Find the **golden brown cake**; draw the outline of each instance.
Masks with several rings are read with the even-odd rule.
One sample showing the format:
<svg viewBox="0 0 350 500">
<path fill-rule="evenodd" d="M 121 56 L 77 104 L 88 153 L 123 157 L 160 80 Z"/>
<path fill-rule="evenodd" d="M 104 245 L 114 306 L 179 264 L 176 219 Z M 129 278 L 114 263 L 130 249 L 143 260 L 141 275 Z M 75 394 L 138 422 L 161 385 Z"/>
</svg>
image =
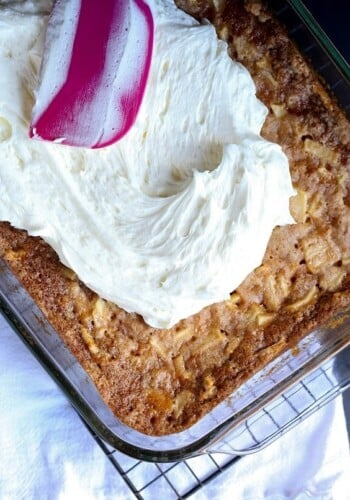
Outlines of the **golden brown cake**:
<svg viewBox="0 0 350 500">
<path fill-rule="evenodd" d="M 211 2 L 204 0 L 179 0 L 177 4 L 197 17 L 208 16 L 217 29 L 218 35 L 228 42 L 231 55 L 248 68 L 256 84 L 258 96 L 270 110 L 263 129 L 264 137 L 281 145 L 289 160 L 292 178 L 297 194 L 291 201 L 291 211 L 297 224 L 275 228 L 262 263 L 232 294 L 230 300 L 210 306 L 168 330 L 155 329 L 147 325 L 139 315 L 127 313 L 118 307 L 100 298 L 81 283 L 74 273 L 61 264 L 52 249 L 39 238 L 28 237 L 25 232 L 14 229 L 6 222 L 0 223 L 0 254 L 16 274 L 62 338 L 92 379 L 105 401 L 120 420 L 143 433 L 160 435 L 180 431 L 192 424 L 230 394 L 245 380 L 316 327 L 350 304 L 350 124 L 288 37 L 285 31 L 261 4 L 256 0 Z"/>
</svg>

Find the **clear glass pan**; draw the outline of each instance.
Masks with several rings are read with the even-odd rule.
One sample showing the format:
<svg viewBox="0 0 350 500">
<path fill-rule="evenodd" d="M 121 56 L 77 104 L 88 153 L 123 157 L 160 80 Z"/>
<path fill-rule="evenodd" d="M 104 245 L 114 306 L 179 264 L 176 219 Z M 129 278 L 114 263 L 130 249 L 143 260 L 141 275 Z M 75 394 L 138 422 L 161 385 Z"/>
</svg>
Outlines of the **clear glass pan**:
<svg viewBox="0 0 350 500">
<path fill-rule="evenodd" d="M 294 418 L 288 419 L 276 429 L 272 429 L 254 444 L 243 442 L 236 448 L 225 448 L 225 437 L 236 430 L 251 417 L 303 378 L 308 376 L 325 362 L 350 344 L 350 310 L 345 312 L 330 325 L 313 332 L 301 342 L 297 350 L 286 352 L 243 385 L 223 403 L 218 406 L 191 428 L 178 434 L 161 437 L 146 436 L 122 424 L 107 407 L 87 375 L 4 262 L 0 260 L 0 309 L 30 349 L 67 395 L 76 409 L 96 433 L 111 446 L 138 459 L 159 462 L 173 461 L 196 455 L 210 450 L 241 454 L 254 451 L 278 436 L 283 430 L 294 425 L 302 413 L 296 412 Z M 287 2 L 280 0 L 271 0 L 271 7 L 286 26 L 297 43 L 329 85 L 347 113 L 350 108 L 349 67 L 343 59 L 339 59 L 337 51 L 319 28 L 315 29 L 314 22 L 300 1 L 294 0 Z M 340 381 L 338 389 L 345 389 L 350 383 L 350 369 L 347 376 Z M 330 391 L 328 399 L 335 395 L 336 391 Z"/>
</svg>

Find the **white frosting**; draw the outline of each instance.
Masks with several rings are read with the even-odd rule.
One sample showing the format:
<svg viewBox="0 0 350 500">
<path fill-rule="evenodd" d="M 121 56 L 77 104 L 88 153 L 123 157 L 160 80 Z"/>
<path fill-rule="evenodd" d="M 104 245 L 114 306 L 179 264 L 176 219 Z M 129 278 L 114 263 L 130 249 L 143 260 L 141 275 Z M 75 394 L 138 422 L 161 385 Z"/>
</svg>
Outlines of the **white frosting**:
<svg viewBox="0 0 350 500">
<path fill-rule="evenodd" d="M 78 149 L 28 139 L 28 129 L 43 44 L 43 33 L 47 19 L 40 14 L 25 15 L 9 12 L 9 6 L 0 9 L 0 218 L 43 238 L 57 251 L 62 261 L 75 270 L 81 279 L 96 292 L 127 310 L 140 313 L 149 324 L 158 327 L 168 327 L 208 305 L 225 299 L 262 260 L 268 240 L 275 225 L 293 223 L 289 210 L 289 198 L 293 193 L 287 160 L 280 147 L 262 139 L 259 134 L 266 115 L 266 108 L 255 96 L 254 83 L 245 68 L 229 59 L 226 44 L 217 40 L 213 26 L 200 24 L 176 8 L 170 0 L 155 0 L 153 7 L 155 26 L 155 47 L 148 88 L 135 125 L 119 143 L 101 150 Z M 25 1 L 16 7 L 35 11 Z"/>
</svg>

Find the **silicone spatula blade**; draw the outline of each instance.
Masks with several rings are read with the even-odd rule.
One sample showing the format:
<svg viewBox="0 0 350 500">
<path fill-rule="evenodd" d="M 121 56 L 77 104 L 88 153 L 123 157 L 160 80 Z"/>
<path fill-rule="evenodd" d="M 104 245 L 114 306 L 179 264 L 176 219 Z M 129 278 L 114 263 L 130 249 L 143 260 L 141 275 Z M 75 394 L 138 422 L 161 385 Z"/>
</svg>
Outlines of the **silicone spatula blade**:
<svg viewBox="0 0 350 500">
<path fill-rule="evenodd" d="M 79 147 L 98 148 L 110 145 L 123 137 L 134 123 L 144 95 L 151 63 L 153 47 L 154 27 L 152 12 L 148 4 L 141 0 L 60 0 L 56 0 L 47 28 L 42 64 L 29 133 L 31 137 Z"/>
</svg>

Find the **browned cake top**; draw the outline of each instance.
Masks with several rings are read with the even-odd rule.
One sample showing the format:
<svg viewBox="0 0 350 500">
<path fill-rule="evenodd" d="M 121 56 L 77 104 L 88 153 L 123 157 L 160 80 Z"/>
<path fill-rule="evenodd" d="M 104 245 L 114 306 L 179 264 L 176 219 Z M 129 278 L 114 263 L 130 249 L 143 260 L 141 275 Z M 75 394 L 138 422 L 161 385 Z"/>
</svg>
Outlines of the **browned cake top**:
<svg viewBox="0 0 350 500">
<path fill-rule="evenodd" d="M 219 36 L 227 40 L 231 55 L 249 69 L 256 83 L 258 95 L 270 111 L 263 130 L 264 137 L 280 144 L 289 158 L 292 177 L 297 194 L 291 201 L 291 211 L 298 224 L 276 228 L 271 237 L 262 265 L 249 275 L 228 301 L 213 305 L 182 321 L 170 330 L 158 330 L 147 326 L 139 316 L 128 313 L 100 298 L 84 286 L 73 273 L 61 264 L 52 250 L 39 239 L 32 238 L 4 223 L 0 224 L 0 251 L 77 358 L 90 375 L 109 406 L 122 421 L 141 431 L 152 434 L 165 434 L 181 430 L 193 423 L 231 392 L 244 380 L 316 326 L 350 303 L 350 125 L 277 22 L 257 1 L 236 1 L 218 2 L 220 10 L 216 11 L 210 2 L 180 0 L 179 4 L 197 16 L 208 15 L 217 29 Z"/>
</svg>

